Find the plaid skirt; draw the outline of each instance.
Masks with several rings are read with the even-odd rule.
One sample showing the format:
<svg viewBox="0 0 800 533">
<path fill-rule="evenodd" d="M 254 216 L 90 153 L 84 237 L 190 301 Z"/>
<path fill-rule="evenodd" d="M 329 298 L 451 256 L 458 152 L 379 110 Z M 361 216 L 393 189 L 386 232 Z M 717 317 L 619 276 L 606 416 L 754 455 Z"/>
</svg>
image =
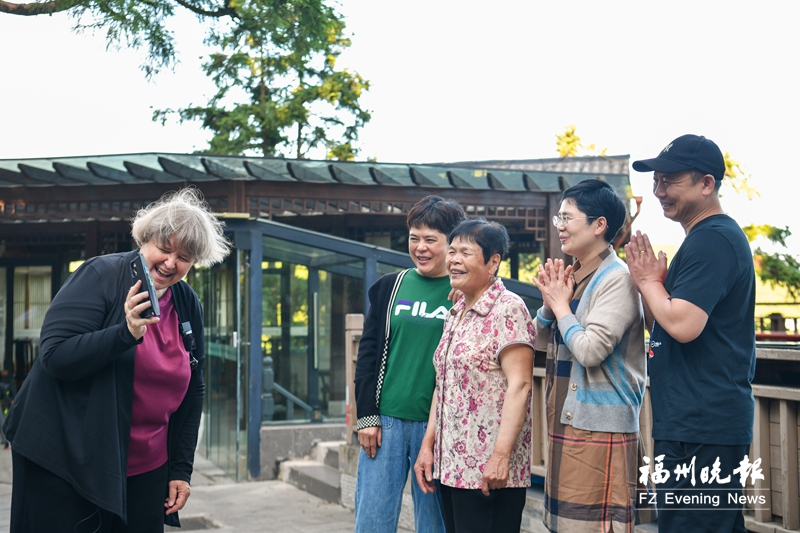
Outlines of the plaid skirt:
<svg viewBox="0 0 800 533">
<path fill-rule="evenodd" d="M 647 487 L 639 483 L 639 467 L 643 466 L 644 447 L 637 433 L 612 433 L 588 431 L 558 424 L 563 433 L 549 433 L 548 467 L 545 485 L 544 525 L 551 531 L 562 533 L 583 532 L 633 532 L 634 525 L 652 521 L 655 517 L 655 506 L 651 506 Z"/>
</svg>

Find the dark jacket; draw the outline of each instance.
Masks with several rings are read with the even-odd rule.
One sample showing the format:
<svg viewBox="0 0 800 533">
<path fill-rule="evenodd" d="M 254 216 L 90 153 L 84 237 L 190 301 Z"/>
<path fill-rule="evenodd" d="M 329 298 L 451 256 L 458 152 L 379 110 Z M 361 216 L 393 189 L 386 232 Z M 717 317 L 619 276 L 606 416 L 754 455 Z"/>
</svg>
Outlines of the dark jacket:
<svg viewBox="0 0 800 533">
<path fill-rule="evenodd" d="M 403 278 L 409 270 L 384 275 L 369 288 L 368 295 L 370 305 L 364 323 L 362 335 L 359 344 L 354 382 L 355 382 L 356 412 L 358 417 L 356 429 L 381 426 L 379 409 L 381 392 L 386 369 L 391 332 L 390 323 L 391 304 L 394 300 Z"/>
<path fill-rule="evenodd" d="M 96 257 L 87 261 L 76 271 L 55 296 L 42 326 L 39 355 L 17 395 L 4 428 L 14 451 L 66 480 L 87 500 L 127 520 L 126 474 L 132 405 L 135 349 L 138 342 L 128 329 L 124 313 L 124 301 L 132 284 L 129 264 L 138 251 Z M 204 395 L 203 365 L 204 353 L 202 310 L 197 296 L 188 284 L 182 281 L 170 287 L 180 319 L 191 323 L 196 346 L 192 353 L 197 362 L 193 365 L 187 394 L 169 422 L 168 437 L 168 479 L 190 481 Z M 178 524 L 177 513 L 164 517 L 168 525 Z"/>
</svg>

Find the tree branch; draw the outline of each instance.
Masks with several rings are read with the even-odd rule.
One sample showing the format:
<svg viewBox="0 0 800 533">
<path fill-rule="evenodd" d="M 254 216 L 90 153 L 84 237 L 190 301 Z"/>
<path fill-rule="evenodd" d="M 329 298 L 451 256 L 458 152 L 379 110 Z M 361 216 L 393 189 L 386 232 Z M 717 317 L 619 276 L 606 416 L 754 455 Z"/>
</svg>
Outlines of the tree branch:
<svg viewBox="0 0 800 533">
<path fill-rule="evenodd" d="M 0 0 L 0 13 L 4 13 L 21 16 L 33 16 L 45 14 L 51 14 L 66 11 L 82 3 L 80 0 L 56 0 L 45 2 L 15 3 Z"/>
<path fill-rule="evenodd" d="M 217 18 L 225 16 L 235 17 L 235 10 L 230 6 L 230 2 L 226 2 L 226 7 L 221 8 L 213 11 L 202 9 L 184 0 L 174 0 L 177 4 L 191 11 L 196 14 L 204 16 Z"/>
</svg>

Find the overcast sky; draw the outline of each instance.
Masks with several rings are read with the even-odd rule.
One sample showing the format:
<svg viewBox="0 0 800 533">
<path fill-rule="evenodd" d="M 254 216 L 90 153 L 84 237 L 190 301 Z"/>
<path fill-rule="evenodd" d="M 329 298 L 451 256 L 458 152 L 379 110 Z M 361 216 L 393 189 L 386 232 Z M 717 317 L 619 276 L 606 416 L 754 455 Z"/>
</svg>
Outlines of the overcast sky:
<svg viewBox="0 0 800 533">
<path fill-rule="evenodd" d="M 800 94 L 798 76 L 800 2 L 750 2 L 713 0 L 654 2 L 628 1 L 415 1 L 343 0 L 340 5 L 354 42 L 339 62 L 370 80 L 373 88 L 362 98 L 374 117 L 361 134 L 361 156 L 388 162 L 428 162 L 555 157 L 555 135 L 573 124 L 584 141 L 606 149 L 609 155 L 630 154 L 632 160 L 653 157 L 672 139 L 687 132 L 706 135 L 741 163 L 762 196 L 751 202 L 724 190 L 723 207 L 743 225 L 751 222 L 790 227 L 800 236 L 797 165 Z M 194 124 L 160 126 L 150 120 L 153 108 L 175 108 L 204 103 L 214 88 L 199 69 L 203 32 L 189 15 L 176 20 L 181 65 L 146 82 L 139 68 L 143 52 L 106 50 L 103 35 L 74 35 L 67 16 L 21 17 L 0 14 L 0 159 L 144 152 L 188 152 L 205 147 L 209 135 Z M 646 198 L 637 226 L 661 244 L 679 244 L 682 228 L 663 218 L 650 190 L 651 176 L 632 172 L 633 192 Z M 792 253 L 800 254 L 800 237 L 791 239 Z"/>
</svg>

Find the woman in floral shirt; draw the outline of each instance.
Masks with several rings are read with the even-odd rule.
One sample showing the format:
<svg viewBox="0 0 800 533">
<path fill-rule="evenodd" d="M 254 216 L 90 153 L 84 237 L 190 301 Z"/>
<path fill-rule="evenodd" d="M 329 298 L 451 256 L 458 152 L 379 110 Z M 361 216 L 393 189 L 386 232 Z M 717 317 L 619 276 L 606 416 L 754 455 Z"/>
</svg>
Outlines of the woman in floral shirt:
<svg viewBox="0 0 800 533">
<path fill-rule="evenodd" d="M 435 490 L 434 477 L 441 482 L 444 521 L 448 533 L 464 531 L 518 532 L 530 477 L 531 427 L 530 398 L 532 380 L 534 330 L 530 314 L 520 298 L 507 290 L 495 275 L 499 264 L 508 251 L 509 239 L 505 228 L 497 223 L 477 219 L 463 222 L 450 234 L 447 264 L 452 287 L 462 292 L 465 297 L 454 305 L 445 323 L 443 335 L 434 356 L 436 383 L 429 424 L 414 468 L 418 483 L 424 492 Z"/>
</svg>

